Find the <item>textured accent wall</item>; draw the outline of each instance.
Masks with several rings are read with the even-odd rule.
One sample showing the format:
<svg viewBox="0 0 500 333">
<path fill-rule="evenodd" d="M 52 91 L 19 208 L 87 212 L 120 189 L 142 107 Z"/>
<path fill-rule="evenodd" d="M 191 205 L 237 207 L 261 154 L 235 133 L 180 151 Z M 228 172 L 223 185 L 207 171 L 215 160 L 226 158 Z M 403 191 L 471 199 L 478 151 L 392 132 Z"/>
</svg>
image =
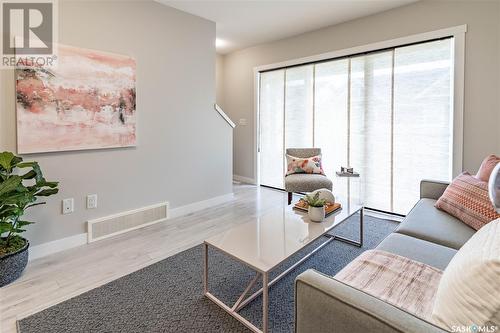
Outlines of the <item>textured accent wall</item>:
<svg viewBox="0 0 500 333">
<path fill-rule="evenodd" d="M 38 222 L 29 228 L 28 236 L 32 246 L 85 232 L 87 220 L 167 201 L 174 208 L 230 193 L 232 174 L 232 130 L 213 109 L 215 98 L 215 23 L 174 9 L 152 1 L 59 1 L 59 41 L 64 44 L 133 56 L 137 62 L 137 147 L 133 148 L 42 154 L 24 156 L 27 160 L 34 159 L 39 161 L 49 180 L 60 180 L 60 194 L 48 199 L 48 205 L 36 209 L 28 219 Z M 2 70 L 0 74 L 0 150 L 12 150 L 16 149 L 14 78 L 13 72 Z M 75 198 L 75 213 L 67 215 L 61 215 L 61 198 Z M 85 208 L 85 195 L 98 193 L 99 207 L 90 211 Z"/>
</svg>

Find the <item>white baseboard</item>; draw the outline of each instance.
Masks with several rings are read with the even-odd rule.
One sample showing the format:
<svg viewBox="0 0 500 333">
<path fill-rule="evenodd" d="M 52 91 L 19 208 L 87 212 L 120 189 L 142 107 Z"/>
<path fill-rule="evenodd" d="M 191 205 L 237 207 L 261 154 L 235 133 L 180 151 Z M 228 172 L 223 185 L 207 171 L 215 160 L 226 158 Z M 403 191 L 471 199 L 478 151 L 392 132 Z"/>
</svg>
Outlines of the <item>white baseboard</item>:
<svg viewBox="0 0 500 333">
<path fill-rule="evenodd" d="M 238 181 L 244 183 L 255 185 L 256 183 L 255 179 L 247 177 L 237 175 L 233 175 L 233 180 Z"/>
<path fill-rule="evenodd" d="M 87 233 L 82 233 L 76 235 L 52 241 L 38 245 L 30 247 L 29 250 L 29 261 L 31 261 L 51 254 L 86 244 L 87 242 Z"/>
<path fill-rule="evenodd" d="M 54 253 L 62 251 L 86 244 L 88 243 L 88 233 L 83 233 L 34 246 L 29 248 L 29 261 L 44 257 Z M 223 195 L 205 200 L 182 206 L 174 208 L 168 210 L 168 219 L 185 215 L 233 200 L 235 195 L 232 193 Z"/>
<path fill-rule="evenodd" d="M 223 195 L 219 196 L 205 200 L 186 205 L 173 208 L 169 210 L 168 219 L 169 219 L 185 215 L 201 210 L 209 208 L 215 205 L 221 204 L 233 200 L 235 194 L 231 193 Z"/>
</svg>

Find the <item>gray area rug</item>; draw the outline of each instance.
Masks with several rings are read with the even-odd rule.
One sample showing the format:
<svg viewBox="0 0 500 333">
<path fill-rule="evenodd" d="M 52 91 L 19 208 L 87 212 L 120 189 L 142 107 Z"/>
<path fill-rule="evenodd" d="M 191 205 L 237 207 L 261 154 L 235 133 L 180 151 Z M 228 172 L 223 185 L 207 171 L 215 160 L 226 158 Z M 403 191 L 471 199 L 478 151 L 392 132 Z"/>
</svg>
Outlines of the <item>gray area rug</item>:
<svg viewBox="0 0 500 333">
<path fill-rule="evenodd" d="M 21 333 L 40 332 L 226 332 L 248 332 L 250 331 L 213 303 L 202 296 L 202 246 L 200 245 L 177 254 L 164 260 L 35 314 L 18 322 Z M 270 289 L 270 331 L 275 332 L 292 332 L 294 325 L 294 280 L 297 275 L 311 267 L 332 276 L 365 250 L 375 247 L 397 226 L 397 222 L 365 216 L 365 241 L 363 249 L 337 241 L 333 241 L 303 263 Z M 232 305 L 253 277 L 254 272 L 235 261 L 212 249 L 209 253 L 210 281 L 210 291 L 228 304 Z M 258 297 L 239 313 L 260 327 L 262 299 Z M 357 239 L 358 231 L 358 216 L 354 216 L 335 230 L 335 234 Z M 271 278 L 287 268 L 307 252 L 306 248 L 277 269 Z"/>
</svg>

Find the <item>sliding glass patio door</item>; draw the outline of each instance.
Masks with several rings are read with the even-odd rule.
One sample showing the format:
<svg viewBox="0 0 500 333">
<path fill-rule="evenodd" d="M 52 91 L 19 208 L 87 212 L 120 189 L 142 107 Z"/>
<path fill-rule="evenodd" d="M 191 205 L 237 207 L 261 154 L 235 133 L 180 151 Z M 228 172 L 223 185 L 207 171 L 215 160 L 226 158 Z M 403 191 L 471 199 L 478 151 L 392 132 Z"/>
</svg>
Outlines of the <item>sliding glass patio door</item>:
<svg viewBox="0 0 500 333">
<path fill-rule="evenodd" d="M 351 166 L 363 175 L 362 190 L 366 207 L 405 215 L 418 198 L 420 179 L 427 178 L 449 180 L 452 174 L 453 76 L 453 38 L 444 39 L 339 59 L 263 72 L 260 76 L 259 107 L 259 164 L 260 184 L 282 189 L 285 169 L 285 149 L 289 147 L 322 147 L 324 169 L 328 177 L 335 178 L 335 172 L 342 166 Z"/>
</svg>

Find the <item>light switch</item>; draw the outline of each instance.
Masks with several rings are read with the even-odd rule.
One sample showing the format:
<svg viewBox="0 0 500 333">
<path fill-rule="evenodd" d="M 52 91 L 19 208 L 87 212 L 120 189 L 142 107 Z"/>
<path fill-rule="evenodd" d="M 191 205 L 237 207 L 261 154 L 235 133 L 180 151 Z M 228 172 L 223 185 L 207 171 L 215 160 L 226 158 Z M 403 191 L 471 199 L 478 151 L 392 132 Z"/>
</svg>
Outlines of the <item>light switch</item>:
<svg viewBox="0 0 500 333">
<path fill-rule="evenodd" d="M 97 194 L 90 194 L 92 195 L 87 195 L 87 209 L 93 209 L 97 208 Z"/>
<path fill-rule="evenodd" d="M 62 201 L 62 213 L 65 214 L 69 214 L 73 212 L 74 212 L 74 199 L 72 198 L 67 198 Z"/>
<path fill-rule="evenodd" d="M 248 125 L 247 124 L 247 119 L 243 118 L 239 119 L 239 125 L 244 126 Z"/>
</svg>

